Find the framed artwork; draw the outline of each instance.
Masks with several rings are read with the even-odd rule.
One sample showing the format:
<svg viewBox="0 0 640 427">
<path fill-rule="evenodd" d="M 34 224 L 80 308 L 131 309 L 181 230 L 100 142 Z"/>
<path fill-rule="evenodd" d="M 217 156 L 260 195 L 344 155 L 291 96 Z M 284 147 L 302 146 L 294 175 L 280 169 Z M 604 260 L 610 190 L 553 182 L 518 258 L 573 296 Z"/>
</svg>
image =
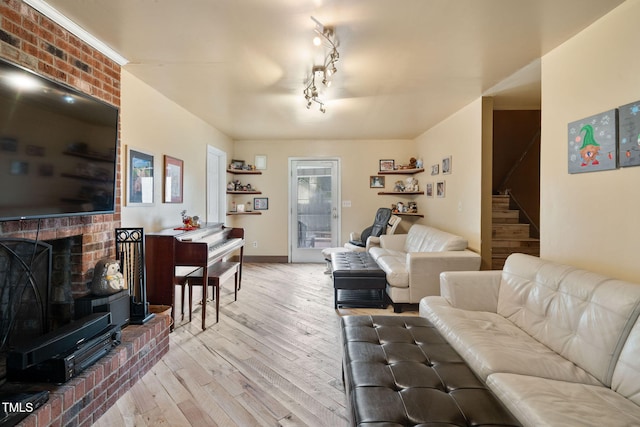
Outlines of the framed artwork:
<svg viewBox="0 0 640 427">
<path fill-rule="evenodd" d="M 10 174 L 13 175 L 27 175 L 29 171 L 29 163 L 27 162 L 15 160 L 16 161 L 11 161 L 10 168 Z"/>
<path fill-rule="evenodd" d="M 166 155 L 164 157 L 164 203 L 183 203 L 183 161 L 173 157 Z"/>
<path fill-rule="evenodd" d="M 54 174 L 54 165 L 51 163 L 43 163 L 38 165 L 38 175 L 44 177 L 49 176 L 53 176 Z"/>
<path fill-rule="evenodd" d="M 127 152 L 127 206 L 151 206 L 154 202 L 154 156 L 150 154 L 128 147 Z"/>
<path fill-rule="evenodd" d="M 616 169 L 618 167 L 617 120 L 618 116 L 616 108 L 568 124 L 568 172 L 572 174 Z"/>
<path fill-rule="evenodd" d="M 0 149 L 3 151 L 13 152 L 17 152 L 18 145 L 18 141 L 17 140 L 13 138 L 3 137 L 4 138 L 0 138 Z"/>
<path fill-rule="evenodd" d="M 254 198 L 254 210 L 268 210 L 268 198 Z"/>
<path fill-rule="evenodd" d="M 267 156 L 265 155 L 256 155 L 255 158 L 255 166 L 257 170 L 266 170 L 267 168 Z"/>
<path fill-rule="evenodd" d="M 619 135 L 619 146 L 618 150 L 619 154 L 619 166 L 624 167 L 636 166 L 640 165 L 640 100 L 636 102 L 618 107 L 619 117 L 619 125 L 618 129 Z"/>
<path fill-rule="evenodd" d="M 439 173 L 439 164 L 435 164 L 431 166 L 431 175 L 438 175 Z"/>
<path fill-rule="evenodd" d="M 393 171 L 395 167 L 395 161 L 393 160 L 388 159 L 384 159 L 379 161 L 379 170 L 382 171 Z"/>
<path fill-rule="evenodd" d="M 436 193 L 437 197 L 442 198 L 444 198 L 446 195 L 445 181 L 438 181 L 436 184 Z"/>
<path fill-rule="evenodd" d="M 230 169 L 243 169 L 245 165 L 246 164 L 244 160 L 231 159 Z"/>
<path fill-rule="evenodd" d="M 442 159 L 442 173 L 445 174 L 451 174 L 452 160 L 452 156 L 449 156 Z"/>
<path fill-rule="evenodd" d="M 370 176 L 370 188 L 385 188 L 385 177 L 383 176 Z"/>
<path fill-rule="evenodd" d="M 45 157 L 45 147 L 41 146 L 33 145 L 27 145 L 26 148 L 26 154 L 29 156 Z"/>
<path fill-rule="evenodd" d="M 426 186 L 426 196 L 429 198 L 433 198 L 434 194 L 433 190 L 434 184 L 432 183 L 427 183 Z"/>
</svg>

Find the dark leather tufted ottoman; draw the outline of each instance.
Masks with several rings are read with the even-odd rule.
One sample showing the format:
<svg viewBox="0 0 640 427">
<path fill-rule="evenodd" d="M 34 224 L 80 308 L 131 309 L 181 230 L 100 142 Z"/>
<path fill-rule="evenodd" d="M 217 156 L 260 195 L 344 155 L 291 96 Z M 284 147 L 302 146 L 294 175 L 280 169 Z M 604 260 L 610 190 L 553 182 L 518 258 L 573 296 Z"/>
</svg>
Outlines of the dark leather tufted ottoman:
<svg viewBox="0 0 640 427">
<path fill-rule="evenodd" d="M 387 306 L 385 289 L 386 285 L 386 276 L 367 252 L 360 252 L 350 251 L 333 253 L 331 255 L 332 272 L 334 284 L 334 307 L 344 306 L 359 307 L 379 307 L 383 308 Z"/>
<path fill-rule="evenodd" d="M 352 424 L 356 426 L 437 426 L 441 427 L 458 426 L 519 426 L 520 424 L 472 371 L 427 319 L 420 317 L 396 316 L 346 316 L 341 319 L 343 346 L 343 375 Z"/>
</svg>

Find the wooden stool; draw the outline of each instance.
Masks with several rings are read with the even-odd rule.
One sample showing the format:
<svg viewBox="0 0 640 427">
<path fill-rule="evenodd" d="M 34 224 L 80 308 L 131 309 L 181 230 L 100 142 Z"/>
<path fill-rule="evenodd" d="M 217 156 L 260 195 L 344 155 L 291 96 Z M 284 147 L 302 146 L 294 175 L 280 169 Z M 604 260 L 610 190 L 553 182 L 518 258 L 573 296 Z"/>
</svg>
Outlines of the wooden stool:
<svg viewBox="0 0 640 427">
<path fill-rule="evenodd" d="M 219 307 L 220 297 L 219 299 L 220 284 L 228 279 L 233 275 L 234 277 L 234 301 L 237 301 L 239 263 L 237 262 L 218 262 L 207 268 L 207 287 L 203 285 L 202 274 L 202 269 L 199 269 L 187 276 L 187 283 L 189 287 L 189 319 L 191 322 L 192 304 L 192 286 L 199 286 L 203 286 L 203 290 L 202 319 L 202 329 L 206 330 L 206 308 L 207 290 L 209 286 L 214 287 L 216 308 L 216 324 L 219 319 Z"/>
</svg>

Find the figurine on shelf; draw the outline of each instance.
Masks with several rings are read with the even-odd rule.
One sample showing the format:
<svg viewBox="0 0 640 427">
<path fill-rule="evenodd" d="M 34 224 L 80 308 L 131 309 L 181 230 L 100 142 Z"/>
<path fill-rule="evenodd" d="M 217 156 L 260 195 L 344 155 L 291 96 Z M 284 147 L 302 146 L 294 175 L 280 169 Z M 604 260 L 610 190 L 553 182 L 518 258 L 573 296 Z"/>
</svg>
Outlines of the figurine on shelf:
<svg viewBox="0 0 640 427">
<path fill-rule="evenodd" d="M 404 192 L 405 190 L 405 186 L 402 180 L 398 180 L 400 181 L 396 181 L 394 187 L 394 192 Z"/>
<path fill-rule="evenodd" d="M 406 179 L 405 191 L 415 192 L 420 190 L 419 189 L 418 180 L 412 177 Z"/>
<path fill-rule="evenodd" d="M 413 201 L 412 201 L 408 203 L 407 213 L 417 213 L 418 209 L 417 208 L 417 202 Z"/>
</svg>

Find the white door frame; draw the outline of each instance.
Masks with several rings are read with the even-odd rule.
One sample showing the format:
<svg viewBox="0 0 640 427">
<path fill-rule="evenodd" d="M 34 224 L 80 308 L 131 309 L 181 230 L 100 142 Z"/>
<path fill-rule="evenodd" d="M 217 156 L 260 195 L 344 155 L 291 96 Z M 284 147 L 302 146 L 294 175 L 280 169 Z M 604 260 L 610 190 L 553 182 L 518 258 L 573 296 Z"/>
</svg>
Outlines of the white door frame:
<svg viewBox="0 0 640 427">
<path fill-rule="evenodd" d="M 226 219 L 226 175 L 227 153 L 211 145 L 207 145 L 207 174 L 206 191 L 207 209 L 206 221 L 210 222 L 225 223 Z"/>
<path fill-rule="evenodd" d="M 332 237 L 335 241 L 334 246 L 338 246 L 341 236 L 341 159 L 338 157 L 289 157 L 288 162 L 288 214 L 288 262 L 292 263 L 292 256 L 294 240 L 294 236 L 297 236 L 297 224 L 293 224 L 294 215 L 293 211 L 294 207 L 294 203 L 293 199 L 294 195 L 293 186 L 293 163 L 297 161 L 336 161 L 336 171 L 335 194 L 334 196 L 335 204 L 334 208 L 337 215 L 334 232 Z M 318 259 L 318 263 L 325 262 L 320 255 Z"/>
</svg>

